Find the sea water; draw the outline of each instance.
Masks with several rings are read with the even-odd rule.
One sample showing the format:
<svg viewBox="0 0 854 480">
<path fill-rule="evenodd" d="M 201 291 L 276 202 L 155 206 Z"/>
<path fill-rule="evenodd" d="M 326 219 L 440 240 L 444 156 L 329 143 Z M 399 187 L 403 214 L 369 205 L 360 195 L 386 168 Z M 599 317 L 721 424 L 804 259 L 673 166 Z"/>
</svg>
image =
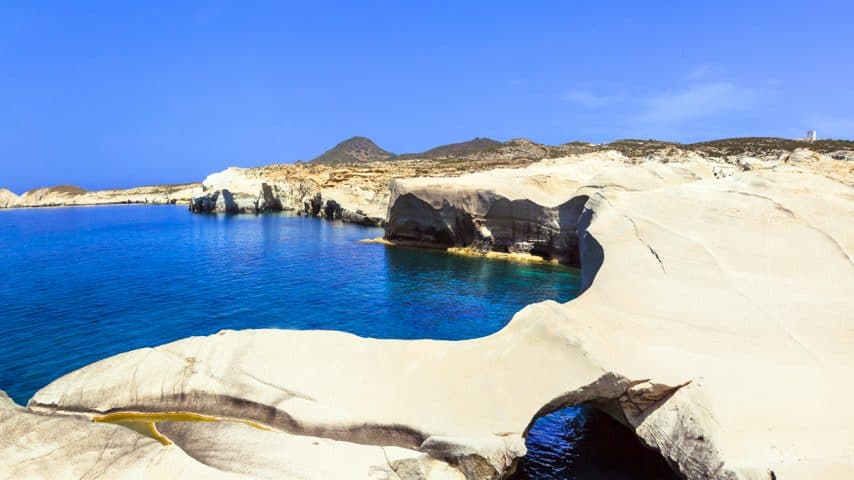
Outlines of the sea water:
<svg viewBox="0 0 854 480">
<path fill-rule="evenodd" d="M 27 209 L 0 211 L 0 388 L 22 404 L 38 389 L 66 373 L 112 355 L 141 347 L 155 346 L 189 336 L 212 334 L 223 329 L 272 328 L 299 329 L 334 329 L 374 338 L 460 340 L 488 335 L 501 329 L 526 304 L 549 299 L 565 302 L 579 295 L 579 272 L 562 266 L 525 264 L 454 256 L 441 252 L 359 243 L 360 239 L 382 236 L 382 230 L 285 214 L 243 215 L 194 215 L 177 206 L 110 206 L 96 207 Z M 532 450 L 519 472 L 529 478 L 575 478 L 548 464 L 555 458 L 571 457 L 584 432 L 567 440 L 563 426 L 594 418 L 583 409 L 570 409 L 540 420 L 528 440 Z M 542 468 L 558 473 L 552 477 L 542 473 Z"/>
</svg>

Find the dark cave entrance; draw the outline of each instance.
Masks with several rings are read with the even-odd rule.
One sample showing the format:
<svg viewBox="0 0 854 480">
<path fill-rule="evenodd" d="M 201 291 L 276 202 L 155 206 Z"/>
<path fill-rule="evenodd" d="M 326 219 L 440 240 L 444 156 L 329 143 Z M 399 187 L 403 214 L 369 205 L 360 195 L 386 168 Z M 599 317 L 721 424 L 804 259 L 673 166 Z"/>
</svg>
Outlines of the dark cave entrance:
<svg viewBox="0 0 854 480">
<path fill-rule="evenodd" d="M 526 441 L 528 453 L 520 459 L 515 472 L 510 478 L 517 480 L 676 480 L 680 478 L 670 467 L 660 453 L 648 447 L 628 428 L 593 406 L 584 404 L 564 408 L 538 418 L 530 429 Z"/>
</svg>

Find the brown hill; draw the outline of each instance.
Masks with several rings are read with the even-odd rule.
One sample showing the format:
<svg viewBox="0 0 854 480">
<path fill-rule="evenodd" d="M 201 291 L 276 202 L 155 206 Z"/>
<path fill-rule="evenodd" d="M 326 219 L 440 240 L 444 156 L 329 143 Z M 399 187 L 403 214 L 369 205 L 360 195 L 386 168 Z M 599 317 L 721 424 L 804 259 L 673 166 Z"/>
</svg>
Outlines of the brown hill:
<svg viewBox="0 0 854 480">
<path fill-rule="evenodd" d="M 368 138 L 359 136 L 355 136 L 341 142 L 331 149 L 325 152 L 309 162 L 315 164 L 336 165 L 341 164 L 364 163 L 386 160 L 394 156 L 393 154 L 381 148 Z"/>
<path fill-rule="evenodd" d="M 87 192 L 87 190 L 74 185 L 57 185 L 55 186 L 38 188 L 30 190 L 24 193 L 24 195 L 32 195 L 37 193 L 46 194 L 80 195 Z"/>
<path fill-rule="evenodd" d="M 421 153 L 413 153 L 403 154 L 396 157 L 398 159 L 413 159 L 417 158 L 430 159 L 435 159 L 451 157 L 464 157 L 493 150 L 502 143 L 493 139 L 477 137 L 471 140 L 463 142 L 449 144 L 436 147 Z"/>
</svg>

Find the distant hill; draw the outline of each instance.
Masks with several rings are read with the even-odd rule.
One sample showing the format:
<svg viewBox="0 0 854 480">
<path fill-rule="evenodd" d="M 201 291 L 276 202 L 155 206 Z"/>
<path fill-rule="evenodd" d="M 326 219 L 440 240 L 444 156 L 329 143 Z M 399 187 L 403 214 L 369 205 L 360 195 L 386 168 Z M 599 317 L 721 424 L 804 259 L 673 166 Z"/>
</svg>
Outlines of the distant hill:
<svg viewBox="0 0 854 480">
<path fill-rule="evenodd" d="M 701 142 L 685 145 L 681 148 L 697 151 L 702 151 L 709 154 L 728 155 L 774 151 L 792 151 L 798 148 L 807 148 L 820 153 L 827 153 L 839 150 L 849 150 L 854 149 L 854 141 L 825 139 L 811 142 L 773 137 L 744 137 L 740 138 L 730 138 Z"/>
<path fill-rule="evenodd" d="M 36 188 L 28 191 L 22 194 L 32 196 L 38 194 L 44 195 L 49 194 L 79 195 L 87 192 L 87 190 L 74 185 L 56 185 L 56 186 Z"/>
<path fill-rule="evenodd" d="M 310 161 L 310 163 L 317 164 L 335 165 L 349 163 L 363 163 L 387 160 L 393 157 L 393 154 L 381 148 L 368 138 L 359 136 L 355 136 L 341 142 L 331 149 Z"/>
<path fill-rule="evenodd" d="M 741 137 L 739 138 L 729 138 L 686 144 L 648 139 L 620 139 L 600 146 L 600 148 L 617 150 L 627 156 L 644 156 L 656 153 L 669 148 L 677 148 L 681 150 L 690 151 L 706 156 L 716 156 L 758 154 L 767 154 L 789 152 L 799 148 L 806 148 L 821 153 L 829 153 L 841 150 L 854 150 L 854 142 L 846 140 L 817 140 L 813 142 L 773 137 Z"/>
<path fill-rule="evenodd" d="M 449 144 L 436 147 L 421 153 L 409 153 L 397 156 L 396 159 L 411 159 L 415 158 L 434 159 L 450 157 L 465 157 L 472 154 L 485 152 L 493 149 L 502 144 L 501 142 L 491 139 L 477 137 L 471 140 L 463 142 Z"/>
<path fill-rule="evenodd" d="M 674 148 L 686 151 L 692 151 L 702 155 L 734 155 L 792 151 L 798 148 L 808 148 L 821 153 L 829 153 L 840 150 L 854 150 L 854 142 L 843 140 L 820 140 L 809 142 L 779 138 L 756 137 L 732 138 L 686 144 L 648 139 L 621 139 L 599 145 L 577 141 L 554 146 L 545 145 L 522 138 L 501 142 L 487 138 L 477 138 L 467 141 L 439 146 L 420 153 L 393 154 L 381 148 L 366 137 L 353 137 L 340 143 L 315 159 L 310 163 L 332 165 L 361 163 L 390 160 L 424 160 L 461 163 L 475 161 L 516 162 L 524 159 L 535 160 L 606 150 L 616 150 L 630 157 L 643 157 Z"/>
</svg>

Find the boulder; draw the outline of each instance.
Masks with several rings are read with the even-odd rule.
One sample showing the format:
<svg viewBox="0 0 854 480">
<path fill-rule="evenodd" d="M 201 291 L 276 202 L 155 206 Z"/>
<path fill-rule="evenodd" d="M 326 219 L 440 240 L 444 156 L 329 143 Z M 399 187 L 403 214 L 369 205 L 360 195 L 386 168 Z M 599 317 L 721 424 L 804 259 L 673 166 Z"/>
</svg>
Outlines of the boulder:
<svg viewBox="0 0 854 480">
<path fill-rule="evenodd" d="M 306 215 L 311 216 L 317 216 L 320 214 L 322 207 L 322 196 L 319 192 L 311 197 L 304 200 L 304 210 Z"/>
<path fill-rule="evenodd" d="M 370 216 L 366 214 L 362 210 L 358 210 L 355 212 L 342 208 L 340 217 L 342 221 L 371 227 L 382 227 L 385 223 L 384 219 L 381 217 Z"/>
<path fill-rule="evenodd" d="M 328 199 L 323 209 L 323 215 L 325 219 L 332 220 L 337 220 L 342 218 L 342 208 L 340 204 L 333 199 Z"/>
</svg>

